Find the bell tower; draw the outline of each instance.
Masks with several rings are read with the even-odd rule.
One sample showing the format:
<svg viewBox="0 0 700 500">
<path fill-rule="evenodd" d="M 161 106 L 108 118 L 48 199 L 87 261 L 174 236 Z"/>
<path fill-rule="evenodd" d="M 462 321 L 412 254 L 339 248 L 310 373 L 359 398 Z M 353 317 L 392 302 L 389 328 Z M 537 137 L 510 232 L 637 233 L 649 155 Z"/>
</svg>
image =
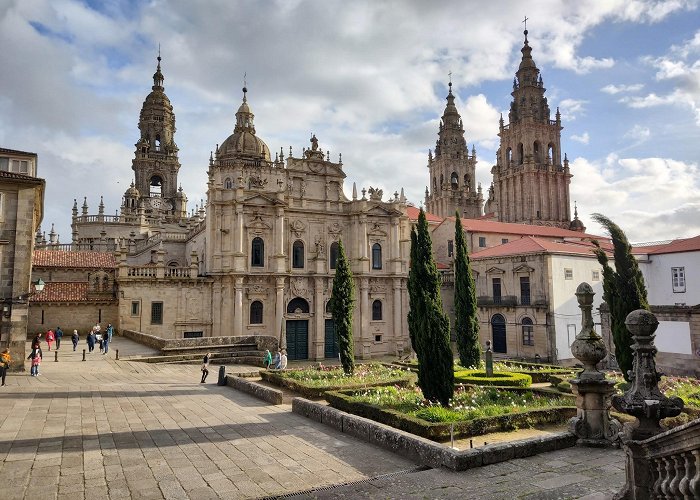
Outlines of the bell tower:
<svg viewBox="0 0 700 500">
<path fill-rule="evenodd" d="M 480 185 L 476 190 L 475 183 L 476 152 L 473 147 L 470 156 L 465 137 L 465 133 L 461 117 L 454 103 L 455 98 L 452 92 L 452 83 L 450 80 L 446 107 L 441 118 L 434 156 L 432 151 L 429 151 L 428 160 L 430 187 L 426 187 L 425 203 L 427 211 L 443 217 L 452 217 L 457 210 L 463 218 L 479 218 L 482 214 L 483 198 Z"/>
<path fill-rule="evenodd" d="M 486 211 L 496 213 L 498 221 L 544 225 L 568 228 L 571 221 L 569 187 L 571 176 L 567 157 L 561 160 L 561 118 L 558 108 L 553 121 L 545 93 L 542 77 L 532 58 L 526 29 L 521 61 L 513 82 L 512 100 L 507 125 L 501 116 L 499 127 L 500 147 L 497 153 L 496 165 L 492 167 L 493 183 L 489 191 L 489 198 L 486 205 Z"/>
<path fill-rule="evenodd" d="M 186 213 L 186 207 L 181 206 L 186 198 L 183 193 L 178 194 L 178 186 L 177 177 L 180 166 L 178 155 L 178 148 L 174 141 L 175 125 L 175 117 L 171 103 L 164 91 L 164 77 L 161 71 L 161 58 L 159 52 L 156 72 L 153 76 L 152 90 L 143 103 L 139 119 L 140 138 L 136 144 L 135 157 L 131 164 L 135 174 L 135 186 L 140 198 L 139 203 L 147 215 L 163 217 L 167 219 L 181 219 L 181 214 Z"/>
</svg>

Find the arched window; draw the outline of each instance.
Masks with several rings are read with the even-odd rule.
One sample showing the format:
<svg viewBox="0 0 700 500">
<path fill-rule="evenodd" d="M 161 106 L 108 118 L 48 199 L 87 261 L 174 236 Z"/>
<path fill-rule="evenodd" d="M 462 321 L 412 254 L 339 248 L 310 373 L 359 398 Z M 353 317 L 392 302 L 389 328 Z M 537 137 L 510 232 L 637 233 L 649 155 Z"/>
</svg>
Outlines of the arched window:
<svg viewBox="0 0 700 500">
<path fill-rule="evenodd" d="M 263 305 L 261 301 L 256 300 L 251 303 L 250 308 L 250 324 L 263 324 Z"/>
<path fill-rule="evenodd" d="M 524 147 L 522 143 L 521 142 L 518 146 L 518 160 L 519 164 L 523 164 L 524 162 Z"/>
<path fill-rule="evenodd" d="M 492 336 L 493 348 L 493 352 L 500 353 L 507 353 L 506 330 L 506 322 L 504 317 L 500 314 L 494 314 L 491 319 Z"/>
<path fill-rule="evenodd" d="M 538 141 L 533 142 L 533 150 L 534 158 L 536 163 L 540 163 L 541 160 L 540 155 L 540 145 Z"/>
<path fill-rule="evenodd" d="M 339 250 L 339 246 L 337 242 L 333 242 L 330 246 L 330 257 L 329 255 L 330 267 L 331 269 L 335 269 L 337 265 L 338 256 Z"/>
<path fill-rule="evenodd" d="M 466 174 L 465 173 L 463 181 L 464 180 L 463 186 L 468 189 L 469 189 L 471 185 L 470 182 L 470 178 L 468 174 Z"/>
<path fill-rule="evenodd" d="M 509 165 L 513 162 L 512 153 L 512 149 L 509 147 L 506 152 L 506 157 L 507 165 Z"/>
<path fill-rule="evenodd" d="M 292 254 L 292 267 L 296 269 L 304 268 L 304 244 L 301 240 L 297 240 L 293 243 Z"/>
<path fill-rule="evenodd" d="M 522 326 L 522 341 L 523 345 L 528 346 L 534 346 L 534 331 L 533 324 L 532 320 L 528 317 L 524 317 L 521 322 Z"/>
<path fill-rule="evenodd" d="M 458 187 L 458 177 L 457 173 L 453 172 L 451 175 L 451 188 L 453 189 L 457 189 Z"/>
<path fill-rule="evenodd" d="M 309 313 L 309 306 L 308 302 L 304 299 L 299 297 L 296 297 L 289 302 L 287 309 L 287 314 L 300 313 Z"/>
<path fill-rule="evenodd" d="M 225 189 L 232 189 L 233 185 L 232 181 L 230 178 L 226 178 L 224 182 L 224 185 Z"/>
<path fill-rule="evenodd" d="M 443 189 L 444 185 L 444 176 L 445 175 L 441 174 L 440 179 L 440 189 Z"/>
<path fill-rule="evenodd" d="M 328 300 L 326 303 L 325 309 L 325 313 L 329 315 L 332 315 L 331 300 Z"/>
<path fill-rule="evenodd" d="M 382 302 L 379 300 L 374 300 L 372 306 L 372 320 L 382 320 Z"/>
<path fill-rule="evenodd" d="M 553 161 L 554 155 L 554 146 L 550 143 L 548 146 L 548 162 L 550 165 Z"/>
<path fill-rule="evenodd" d="M 155 140 L 155 150 L 159 152 L 161 149 L 161 142 L 160 135 L 156 135 Z"/>
<path fill-rule="evenodd" d="M 382 269 L 382 251 L 380 243 L 375 243 L 372 247 L 372 269 Z"/>
<path fill-rule="evenodd" d="M 251 266 L 256 267 L 264 267 L 264 243 L 263 238 L 257 237 L 252 240 L 251 249 Z"/>
</svg>

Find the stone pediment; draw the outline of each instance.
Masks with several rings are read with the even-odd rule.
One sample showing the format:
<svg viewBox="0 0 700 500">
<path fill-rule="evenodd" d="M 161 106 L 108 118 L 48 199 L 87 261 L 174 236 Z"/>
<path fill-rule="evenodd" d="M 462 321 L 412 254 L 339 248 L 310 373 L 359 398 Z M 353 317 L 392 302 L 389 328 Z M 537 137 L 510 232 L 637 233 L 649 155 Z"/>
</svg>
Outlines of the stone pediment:
<svg viewBox="0 0 700 500">
<path fill-rule="evenodd" d="M 255 232 L 259 232 L 271 229 L 272 225 L 265 220 L 260 214 L 254 214 L 253 218 L 246 223 L 245 227 L 254 231 Z"/>
<path fill-rule="evenodd" d="M 368 223 L 367 232 L 369 236 L 381 236 L 385 237 L 388 233 L 382 229 L 381 225 L 376 222 L 372 222 L 374 223 Z"/>
<path fill-rule="evenodd" d="M 248 197 L 244 199 L 243 203 L 245 204 L 265 206 L 272 205 L 278 205 L 284 203 L 274 197 L 259 193 Z"/>
<path fill-rule="evenodd" d="M 495 266 L 488 269 L 487 268 L 486 274 L 504 274 L 505 272 L 505 270 Z"/>
<path fill-rule="evenodd" d="M 392 216 L 400 216 L 401 212 L 393 208 L 388 207 L 383 204 L 378 204 L 366 210 L 364 213 L 368 215 L 387 216 L 387 215 Z"/>
<path fill-rule="evenodd" d="M 528 274 L 534 272 L 535 269 L 525 264 L 522 264 L 514 268 L 513 272 L 516 273 Z"/>
</svg>

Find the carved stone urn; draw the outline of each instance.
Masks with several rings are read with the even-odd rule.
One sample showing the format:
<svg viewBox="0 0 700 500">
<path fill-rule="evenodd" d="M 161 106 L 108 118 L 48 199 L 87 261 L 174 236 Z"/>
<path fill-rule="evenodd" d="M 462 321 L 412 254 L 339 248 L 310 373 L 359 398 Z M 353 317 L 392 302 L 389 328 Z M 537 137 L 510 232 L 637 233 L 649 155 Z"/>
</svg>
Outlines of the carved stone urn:
<svg viewBox="0 0 700 500">
<path fill-rule="evenodd" d="M 591 286 L 588 283 L 584 282 L 577 286 L 576 295 L 582 314 L 582 328 L 571 346 L 571 351 L 574 357 L 581 361 L 584 366 L 584 371 L 577 377 L 582 380 L 604 380 L 605 377 L 603 373 L 597 370 L 596 365 L 606 356 L 607 352 L 603 339 L 595 332 L 592 314 L 592 310 L 593 298 L 595 294 Z"/>
</svg>

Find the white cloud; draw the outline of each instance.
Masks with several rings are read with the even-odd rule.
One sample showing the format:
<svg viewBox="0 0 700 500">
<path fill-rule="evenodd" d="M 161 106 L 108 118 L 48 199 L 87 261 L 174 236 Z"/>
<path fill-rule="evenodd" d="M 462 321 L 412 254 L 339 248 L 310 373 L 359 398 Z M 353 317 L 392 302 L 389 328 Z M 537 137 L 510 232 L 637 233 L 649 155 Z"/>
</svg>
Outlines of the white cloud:
<svg viewBox="0 0 700 500">
<path fill-rule="evenodd" d="M 623 85 L 625 84 L 617 85 L 609 84 L 600 89 L 602 92 L 607 93 L 613 95 L 620 93 L 635 92 L 640 90 L 645 86 L 640 83 L 636 84 Z"/>
<path fill-rule="evenodd" d="M 589 144 L 590 138 L 588 132 L 584 132 L 583 134 L 579 135 L 572 135 L 570 138 L 575 141 L 579 142 L 586 145 Z"/>
<path fill-rule="evenodd" d="M 585 114 L 585 104 L 588 102 L 584 100 L 574 99 L 569 98 L 563 100 L 559 103 L 559 107 L 562 118 L 562 120 L 567 121 L 571 121 L 576 120 L 577 116 Z"/>
<path fill-rule="evenodd" d="M 633 139 L 640 143 L 645 141 L 650 138 L 651 134 L 650 128 L 639 125 L 635 125 L 634 127 L 624 134 L 625 138 Z"/>
</svg>

